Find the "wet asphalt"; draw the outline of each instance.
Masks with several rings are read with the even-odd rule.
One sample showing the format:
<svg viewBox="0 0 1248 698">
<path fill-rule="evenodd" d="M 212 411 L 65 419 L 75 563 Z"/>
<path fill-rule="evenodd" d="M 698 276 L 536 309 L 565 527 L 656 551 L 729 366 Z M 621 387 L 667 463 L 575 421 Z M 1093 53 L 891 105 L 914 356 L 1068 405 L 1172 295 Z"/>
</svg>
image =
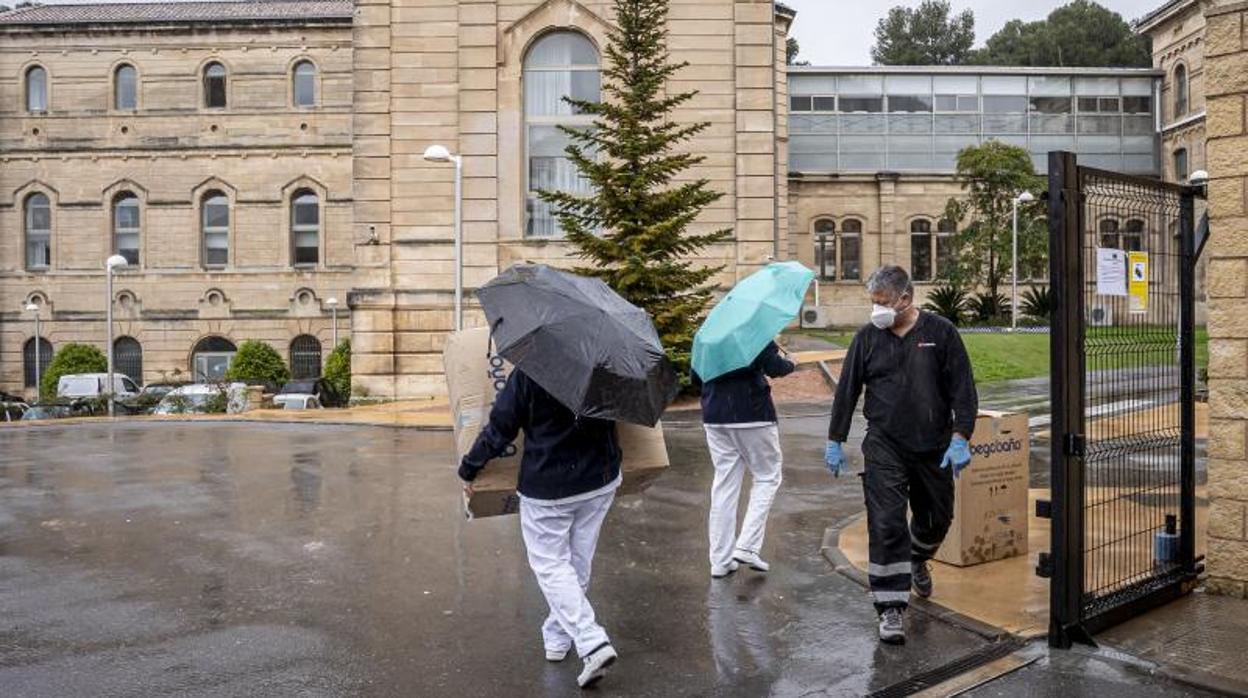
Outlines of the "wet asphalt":
<svg viewBox="0 0 1248 698">
<path fill-rule="evenodd" d="M 0 694 L 7 696 L 503 695 L 574 696 L 578 661 L 548 664 L 543 658 L 539 627 L 547 611 L 525 561 L 517 517 L 463 520 L 449 434 L 380 428 L 240 423 L 119 423 L 0 431 Z M 643 496 L 620 498 L 606 521 L 590 595 L 622 658 L 598 695 L 659 696 L 863 695 L 934 669 L 987 645 L 987 639 L 912 611 L 908 645 L 879 646 L 874 612 L 861 586 L 833 572 L 818 550 L 825 531 L 863 510 L 858 477 L 831 478 L 821 464 L 826 420 L 818 408 L 791 408 L 784 422 L 785 482 L 774 507 L 764 554 L 773 564 L 768 576 L 743 571 L 723 581 L 708 578 L 705 526 L 711 468 L 697 419 L 677 415 L 667 422 L 673 467 Z M 1101 695 L 1151 695 L 1148 678 L 1124 672 L 1102 676 Z M 1032 665 L 1029 695 L 1068 695 L 1072 674 L 1045 690 L 1054 673 Z"/>
</svg>

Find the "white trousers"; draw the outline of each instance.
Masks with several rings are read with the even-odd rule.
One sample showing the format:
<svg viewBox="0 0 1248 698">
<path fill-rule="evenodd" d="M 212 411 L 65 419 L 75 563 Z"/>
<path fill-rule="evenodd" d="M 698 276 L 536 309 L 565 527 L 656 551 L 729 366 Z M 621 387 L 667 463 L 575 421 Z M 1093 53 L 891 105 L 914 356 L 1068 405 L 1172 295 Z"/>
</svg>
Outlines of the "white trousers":
<svg viewBox="0 0 1248 698">
<path fill-rule="evenodd" d="M 730 564 L 735 550 L 759 554 L 763 544 L 768 514 L 782 481 L 782 456 L 777 425 L 737 428 L 708 425 L 704 428 L 715 472 L 712 488 L 709 520 L 710 562 L 713 568 L 722 569 Z M 744 473 L 748 467 L 753 479 L 749 503 L 740 534 L 736 535 L 737 510 Z"/>
<path fill-rule="evenodd" d="M 550 609 L 549 615 L 541 628 L 545 649 L 553 651 L 565 651 L 573 647 L 582 658 L 609 640 L 606 632 L 595 620 L 595 614 L 586 594 L 590 582 L 592 562 L 602 524 L 615 496 L 614 491 L 586 500 L 568 504 L 541 505 L 522 499 L 520 507 L 521 526 L 530 565 Z"/>
</svg>

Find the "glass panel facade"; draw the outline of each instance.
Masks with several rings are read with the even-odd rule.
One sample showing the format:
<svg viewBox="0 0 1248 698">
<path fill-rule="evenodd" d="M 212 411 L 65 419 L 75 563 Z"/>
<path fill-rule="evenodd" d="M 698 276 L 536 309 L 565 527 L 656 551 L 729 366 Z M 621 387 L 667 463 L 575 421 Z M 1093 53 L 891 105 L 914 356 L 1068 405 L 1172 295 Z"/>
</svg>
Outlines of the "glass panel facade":
<svg viewBox="0 0 1248 698">
<path fill-rule="evenodd" d="M 790 165 L 794 172 L 826 173 L 883 171 L 953 173 L 959 149 L 993 139 L 1029 149 L 1039 171 L 1047 166 L 1047 151 L 1057 148 L 1074 150 L 1086 164 L 1150 176 L 1159 175 L 1153 88 L 1161 78 L 1134 70 L 1060 73 L 1046 70 L 1031 74 L 1022 69 L 1009 74 L 964 72 L 898 73 L 868 69 L 861 73 L 798 69 L 790 74 L 791 116 Z"/>
</svg>

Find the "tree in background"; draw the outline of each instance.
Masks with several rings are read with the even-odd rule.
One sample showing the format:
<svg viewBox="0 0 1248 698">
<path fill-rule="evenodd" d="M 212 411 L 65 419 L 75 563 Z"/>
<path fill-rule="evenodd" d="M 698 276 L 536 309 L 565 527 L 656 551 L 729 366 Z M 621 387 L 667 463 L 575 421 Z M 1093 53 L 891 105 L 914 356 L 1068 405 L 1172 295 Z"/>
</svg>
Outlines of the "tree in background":
<svg viewBox="0 0 1248 698">
<path fill-rule="evenodd" d="M 344 339 L 339 344 L 330 354 L 326 361 L 324 372 L 324 378 L 342 398 L 345 402 L 350 400 L 352 386 L 351 381 L 352 377 L 351 370 L 351 348 L 349 339 Z"/>
<path fill-rule="evenodd" d="M 924 0 L 916 9 L 900 6 L 891 8 L 886 17 L 880 20 L 875 30 L 876 42 L 871 51 L 873 62 L 882 65 L 956 65 L 964 63 L 970 54 L 974 43 L 974 15 L 969 9 L 951 17 L 951 6 L 949 0 Z"/>
<path fill-rule="evenodd" d="M 107 371 L 107 358 L 101 350 L 93 345 L 77 343 L 69 343 L 64 345 L 55 353 L 54 357 L 42 374 L 40 384 L 43 399 L 52 400 L 58 396 L 58 386 L 61 376 L 89 373 L 103 373 Z"/>
<path fill-rule="evenodd" d="M 1043 187 L 1042 179 L 1035 174 L 1031 156 L 1026 149 L 991 140 L 982 145 L 964 148 L 957 157 L 957 175 L 966 193 L 964 197 L 949 199 L 944 218 L 958 224 L 959 232 L 953 243 L 954 268 L 946 276 L 956 285 L 963 288 L 986 287 L 989 298 L 997 299 L 1002 282 L 1009 279 L 1012 260 L 1012 218 L 1014 198 L 1023 191 L 1040 192 Z M 1020 277 L 1024 270 L 1036 268 L 1040 263 L 1035 257 L 1047 258 L 1047 234 L 1045 226 L 1038 224 L 1036 219 L 1044 205 L 1038 200 L 1020 208 Z"/>
<path fill-rule="evenodd" d="M 790 36 L 786 42 L 786 61 L 787 65 L 806 66 L 810 65 L 809 61 L 802 61 L 798 60 L 800 52 L 800 45 L 796 38 Z"/>
<path fill-rule="evenodd" d="M 614 0 L 616 25 L 605 48 L 604 100 L 598 103 L 567 99 L 579 112 L 595 116 L 594 127 L 581 130 L 561 127 L 572 141 L 565 152 L 583 177 L 592 185 L 593 193 L 587 196 L 554 191 L 540 192 L 541 199 L 551 204 L 575 255 L 591 264 L 575 273 L 600 278 L 624 298 L 649 312 L 669 356 L 687 379 L 693 335 L 704 316 L 714 290 L 713 279 L 723 268 L 694 265 L 702 250 L 731 238 L 730 228 L 690 234 L 689 227 L 706 207 L 723 197 L 704 179 L 689 180 L 681 175 L 705 158 L 676 149 L 710 126 L 709 122 L 682 124 L 673 120 L 672 112 L 691 100 L 697 92 L 668 92 L 668 80 L 688 64 L 671 62 L 667 46 L 668 0 Z"/>
<path fill-rule="evenodd" d="M 1150 40 L 1147 36 L 1136 34 L 1121 16 L 1090 0 L 1076 0 L 1051 12 L 1045 20 L 1030 22 L 1013 20 L 987 40 L 985 48 L 974 52 L 969 61 L 979 65 L 1081 67 L 1152 67 Z"/>
<path fill-rule="evenodd" d="M 278 352 L 271 346 L 261 341 L 247 340 L 240 345 L 225 374 L 226 380 L 277 387 L 289 381 L 290 375 L 288 368 Z"/>
</svg>

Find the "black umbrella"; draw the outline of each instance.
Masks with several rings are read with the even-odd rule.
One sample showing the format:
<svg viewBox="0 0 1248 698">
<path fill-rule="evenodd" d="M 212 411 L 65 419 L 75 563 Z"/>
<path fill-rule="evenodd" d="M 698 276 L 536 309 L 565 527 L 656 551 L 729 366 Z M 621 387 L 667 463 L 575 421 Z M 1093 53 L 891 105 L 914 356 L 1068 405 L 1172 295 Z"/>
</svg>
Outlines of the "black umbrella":
<svg viewBox="0 0 1248 698">
<path fill-rule="evenodd" d="M 543 265 L 515 265 L 476 292 L 488 318 L 497 352 L 579 416 L 623 421 L 653 427 L 679 390 L 677 375 L 646 312 L 624 300 L 601 281 L 565 273 Z"/>
</svg>

